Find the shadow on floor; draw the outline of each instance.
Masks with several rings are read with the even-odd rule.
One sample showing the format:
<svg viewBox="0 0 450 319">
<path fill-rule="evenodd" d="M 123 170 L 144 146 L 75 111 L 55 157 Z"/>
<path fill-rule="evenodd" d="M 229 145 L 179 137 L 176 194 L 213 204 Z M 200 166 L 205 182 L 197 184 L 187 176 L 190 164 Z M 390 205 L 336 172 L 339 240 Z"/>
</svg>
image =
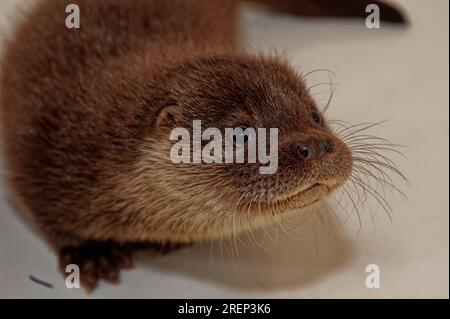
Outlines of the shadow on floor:
<svg viewBox="0 0 450 319">
<path fill-rule="evenodd" d="M 271 228 L 251 235 L 242 235 L 235 240 L 216 241 L 195 246 L 186 250 L 156 259 L 145 252 L 141 252 L 138 256 L 139 267 L 150 267 L 154 270 L 166 274 L 174 273 L 223 286 L 237 289 L 254 291 L 277 290 L 300 287 L 329 276 L 348 263 L 351 259 L 350 243 L 341 236 L 338 224 L 334 221 L 333 214 L 328 211 L 315 208 L 306 216 L 301 216 L 301 213 L 280 225 Z"/>
</svg>

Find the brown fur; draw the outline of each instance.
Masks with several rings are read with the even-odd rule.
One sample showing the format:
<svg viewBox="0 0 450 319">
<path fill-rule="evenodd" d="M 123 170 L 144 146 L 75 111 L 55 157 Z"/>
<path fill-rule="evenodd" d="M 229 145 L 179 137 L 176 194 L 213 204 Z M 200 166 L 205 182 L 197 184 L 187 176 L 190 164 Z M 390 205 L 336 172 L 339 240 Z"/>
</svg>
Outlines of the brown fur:
<svg viewBox="0 0 450 319">
<path fill-rule="evenodd" d="M 46 0 L 40 2 L 19 28 L 9 45 L 2 64 L 1 113 L 4 147 L 12 184 L 18 198 L 31 213 L 54 247 L 62 252 L 63 264 L 82 261 L 77 257 L 67 258 L 67 252 L 88 250 L 90 258 L 97 243 L 113 243 L 114 249 L 101 250 L 109 257 L 117 245 L 140 242 L 165 243 L 188 243 L 217 237 L 255 228 L 289 209 L 307 206 L 323 197 L 343 183 L 352 171 L 352 157 L 348 148 L 333 135 L 326 124 L 319 125 L 312 120 L 310 112 L 318 112 L 300 77 L 284 62 L 277 58 L 266 58 L 241 52 L 237 44 L 236 1 L 210 0 L 69 0 Z M 276 175 L 263 176 L 257 173 L 258 165 L 175 165 L 170 162 L 170 130 L 175 127 L 190 127 L 193 119 L 201 119 L 206 127 L 276 127 L 280 129 L 280 167 Z M 331 141 L 334 149 L 320 158 L 309 161 L 299 161 L 292 156 L 292 146 L 304 143 L 319 143 Z M 81 29 L 67 30 L 64 25 L 67 3 L 78 3 L 81 9 Z M 277 0 L 296 14 L 313 15 L 308 1 L 299 2 L 294 11 L 291 3 Z M 92 288 L 99 277 L 109 279 L 91 267 L 84 284 Z M 108 265 L 116 264 L 121 266 L 116 257 Z M 337 12 L 324 12 L 328 15 L 344 15 Z M 315 184 L 321 185 L 311 190 L 305 190 Z"/>
</svg>

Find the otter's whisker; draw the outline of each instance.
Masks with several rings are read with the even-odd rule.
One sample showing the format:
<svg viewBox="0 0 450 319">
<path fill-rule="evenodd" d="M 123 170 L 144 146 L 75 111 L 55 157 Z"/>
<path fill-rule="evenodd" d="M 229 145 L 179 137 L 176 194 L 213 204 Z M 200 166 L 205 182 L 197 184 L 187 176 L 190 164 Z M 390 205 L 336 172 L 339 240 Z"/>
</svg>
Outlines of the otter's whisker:
<svg viewBox="0 0 450 319">
<path fill-rule="evenodd" d="M 376 171 L 381 175 L 376 175 L 366 168 L 364 168 L 360 166 L 359 167 L 355 165 L 355 170 L 353 176 L 354 178 L 358 177 L 361 183 L 366 186 L 371 185 L 371 181 L 370 178 L 373 178 L 377 185 L 376 186 L 377 189 L 380 188 L 382 189 L 384 197 L 385 197 L 385 184 L 382 183 L 383 179 L 384 180 L 383 176 L 385 176 L 383 171 L 382 170 Z M 365 178 L 364 182 L 361 177 L 360 178 L 358 173 L 362 173 Z M 390 179 L 389 175 L 386 178 Z"/>
<path fill-rule="evenodd" d="M 362 131 L 358 133 L 360 134 L 355 134 L 351 135 L 346 139 L 345 140 L 346 142 L 349 141 L 355 140 L 359 138 L 364 139 L 374 140 L 384 142 L 382 143 L 392 144 L 391 141 L 386 138 L 381 137 L 370 134 L 368 134 L 364 131 Z M 368 124 L 364 124 L 365 126 L 370 125 Z"/>
<path fill-rule="evenodd" d="M 323 86 L 328 85 L 326 86 L 330 86 L 332 87 L 336 85 L 337 84 L 326 82 L 320 82 L 322 83 L 318 83 L 307 88 L 307 90 L 308 92 L 317 87 Z"/>
<path fill-rule="evenodd" d="M 393 190 L 394 191 L 395 191 L 401 195 L 404 199 L 408 199 L 407 198 L 406 194 L 397 187 L 391 182 L 379 176 L 374 175 L 371 171 L 366 168 L 362 166 L 356 166 L 355 168 L 360 171 L 364 174 L 371 177 L 376 180 L 384 186 L 386 186 L 390 188 L 392 192 L 391 193 L 393 196 L 394 194 Z M 388 178 L 390 178 L 389 175 Z"/>
<path fill-rule="evenodd" d="M 342 121 L 339 121 L 343 123 L 338 125 L 340 126 L 340 128 L 335 130 L 334 132 L 337 136 L 341 138 L 342 141 L 342 137 L 341 135 L 346 132 L 347 132 L 346 135 L 349 132 L 353 132 L 352 130 L 365 126 L 368 126 L 372 124 L 373 123 L 364 123 L 349 125 L 350 124 Z M 339 122 L 337 121 L 335 120 L 335 122 Z"/>
<path fill-rule="evenodd" d="M 370 123 L 362 124 L 363 127 L 355 130 L 355 131 L 348 132 L 342 136 L 341 137 L 342 140 L 344 141 L 348 138 L 364 131 L 366 131 L 374 127 L 379 126 L 387 122 L 386 120 L 384 121 L 382 121 L 374 123 Z M 364 125 L 366 126 L 363 126 Z M 342 135 L 342 132 L 341 133 Z"/>
<path fill-rule="evenodd" d="M 393 211 L 393 210 L 390 204 L 389 203 L 382 194 L 368 183 L 363 182 L 367 188 L 368 193 L 376 200 L 387 214 L 392 223 L 393 221 L 392 217 Z"/>
<path fill-rule="evenodd" d="M 365 167 L 368 171 L 372 172 L 373 169 L 377 175 L 377 177 L 382 178 L 389 181 L 391 184 L 395 184 L 394 183 L 390 175 L 386 173 L 384 169 L 386 168 L 381 165 L 379 165 L 380 161 L 376 158 L 371 157 L 371 158 L 366 159 L 362 159 L 359 157 L 354 159 L 355 167 L 358 163 L 360 168 L 361 167 Z M 368 160 L 373 161 L 371 162 L 367 162 Z"/>
<path fill-rule="evenodd" d="M 361 231 L 362 227 L 362 222 L 361 217 L 358 206 L 357 205 L 355 201 L 351 195 L 351 194 L 346 187 L 346 185 L 343 185 L 342 188 L 343 190 L 347 195 L 349 199 L 353 206 L 353 208 L 352 212 L 355 211 L 356 213 L 358 218 L 359 228 L 358 235 L 360 231 Z"/>
<path fill-rule="evenodd" d="M 337 76 L 335 75 L 337 74 L 332 71 L 328 69 L 324 68 L 319 68 L 321 69 L 317 69 L 309 72 L 303 75 L 302 74 L 302 79 L 305 80 L 307 79 L 307 77 L 313 74 L 320 72 L 328 72 L 326 73 L 331 74 L 335 76 Z"/>
<path fill-rule="evenodd" d="M 352 136 L 345 140 L 346 143 L 351 144 L 354 142 L 367 141 L 376 141 L 376 143 L 370 142 L 372 143 L 362 143 L 364 144 L 373 145 L 377 145 L 377 143 L 382 142 L 379 144 L 386 146 L 398 147 L 402 147 L 404 148 L 406 146 L 393 144 L 390 140 L 376 136 L 367 134 L 360 134 Z"/>
<path fill-rule="evenodd" d="M 353 178 L 348 179 L 353 186 L 358 197 L 358 201 L 357 203 L 358 207 L 363 207 L 367 199 L 367 190 L 362 181 L 359 181 L 363 178 L 359 177 L 359 173 L 355 171 L 353 175 L 352 174 Z M 362 194 L 359 194 L 361 190 Z"/>
<path fill-rule="evenodd" d="M 324 109 L 323 108 L 322 113 L 326 113 L 329 109 L 331 105 L 333 99 L 337 88 L 338 87 L 338 83 L 334 84 L 333 83 L 330 73 L 328 73 L 329 77 L 329 81 L 330 91 L 329 97 Z"/>
<path fill-rule="evenodd" d="M 396 167 L 397 166 L 394 161 L 382 153 L 388 154 L 389 153 L 394 153 L 399 155 L 402 156 L 402 152 L 391 149 L 384 147 L 375 147 L 371 148 L 370 146 L 363 146 L 365 147 L 359 146 L 361 147 L 350 147 L 350 148 L 353 153 L 365 155 L 369 155 L 377 157 L 382 159 L 386 162 Z"/>
<path fill-rule="evenodd" d="M 354 162 L 358 163 L 358 162 L 362 163 L 366 163 L 363 161 L 367 161 L 369 160 L 378 163 L 383 163 L 398 170 L 398 169 L 395 164 L 391 160 L 384 156 L 373 152 L 368 152 L 370 151 L 365 152 L 359 151 L 361 152 L 354 152 L 356 156 L 354 158 Z M 368 163 L 367 164 L 367 165 L 375 169 L 385 177 L 390 177 L 381 169 L 385 167 L 378 167 L 378 164 Z M 367 157 L 362 157 L 360 156 L 365 156 Z"/>
<path fill-rule="evenodd" d="M 354 159 L 357 161 L 359 161 L 371 166 L 371 167 L 376 168 L 379 166 L 388 170 L 394 173 L 400 177 L 405 181 L 408 182 L 408 180 L 401 171 L 397 168 L 393 166 L 383 162 L 369 159 L 358 157 Z"/>
</svg>

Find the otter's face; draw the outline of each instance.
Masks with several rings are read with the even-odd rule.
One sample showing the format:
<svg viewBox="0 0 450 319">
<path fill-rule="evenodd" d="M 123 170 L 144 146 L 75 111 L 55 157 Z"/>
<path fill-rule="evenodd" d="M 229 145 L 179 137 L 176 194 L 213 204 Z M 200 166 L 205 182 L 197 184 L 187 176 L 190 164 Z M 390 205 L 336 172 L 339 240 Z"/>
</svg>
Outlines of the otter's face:
<svg viewBox="0 0 450 319">
<path fill-rule="evenodd" d="M 287 210 L 306 207 L 320 200 L 339 187 L 349 178 L 352 170 L 352 156 L 349 148 L 332 133 L 325 118 L 309 95 L 301 78 L 286 65 L 274 59 L 261 59 L 247 58 L 243 59 L 213 58 L 199 61 L 187 69 L 185 77 L 189 79 L 189 86 L 183 85 L 187 79 L 176 80 L 173 87 L 175 104 L 161 111 L 157 128 L 159 139 L 165 139 L 164 150 L 157 151 L 166 165 L 165 169 L 173 178 L 163 178 L 161 184 L 165 192 L 170 193 L 173 199 L 183 198 L 187 207 L 191 205 L 206 210 L 211 218 L 224 223 L 230 215 L 241 220 L 252 219 L 256 216 L 280 215 Z M 207 164 L 174 164 L 169 157 L 171 148 L 176 142 L 169 139 L 171 130 L 177 127 L 187 128 L 192 135 L 193 120 L 202 120 L 202 129 L 218 128 L 223 134 L 225 144 L 226 139 L 225 132 L 226 128 L 274 128 L 278 129 L 278 168 L 274 174 L 261 174 L 262 163 L 227 164 L 223 163 Z M 249 139 L 244 139 L 240 146 L 248 148 Z"/>
</svg>

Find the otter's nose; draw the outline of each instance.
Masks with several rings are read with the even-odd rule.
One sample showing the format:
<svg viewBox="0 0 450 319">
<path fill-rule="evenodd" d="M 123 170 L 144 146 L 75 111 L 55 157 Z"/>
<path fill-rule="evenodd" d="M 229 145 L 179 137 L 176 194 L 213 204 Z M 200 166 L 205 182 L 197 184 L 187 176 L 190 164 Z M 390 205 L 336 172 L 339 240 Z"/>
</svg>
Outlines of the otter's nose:
<svg viewBox="0 0 450 319">
<path fill-rule="evenodd" d="M 294 156 L 299 160 L 305 160 L 318 158 L 326 154 L 331 152 L 333 149 L 333 143 L 328 140 L 324 141 L 310 141 L 304 144 L 296 144 L 293 150 Z"/>
</svg>

